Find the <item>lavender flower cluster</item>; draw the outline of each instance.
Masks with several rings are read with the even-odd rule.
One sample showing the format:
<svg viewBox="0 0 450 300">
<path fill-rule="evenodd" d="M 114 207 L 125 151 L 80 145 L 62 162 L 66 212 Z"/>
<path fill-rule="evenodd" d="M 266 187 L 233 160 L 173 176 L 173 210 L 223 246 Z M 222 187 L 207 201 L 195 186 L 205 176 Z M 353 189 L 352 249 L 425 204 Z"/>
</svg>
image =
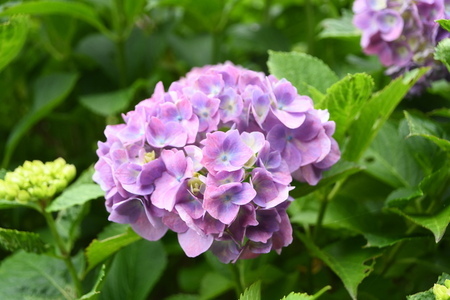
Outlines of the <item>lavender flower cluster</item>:
<svg viewBox="0 0 450 300">
<path fill-rule="evenodd" d="M 430 80 L 441 79 L 448 75 L 446 68 L 439 62 L 435 61 L 433 57 L 435 47 L 442 39 L 450 37 L 449 33 L 441 28 L 434 20 L 441 19 L 448 19 L 450 15 L 450 0 L 356 0 L 353 5 L 354 16 L 353 21 L 354 25 L 362 30 L 361 45 L 366 54 L 378 56 L 382 64 L 388 67 L 387 74 L 395 77 L 405 72 L 418 67 L 428 66 L 433 68 L 420 84 L 424 85 Z"/>
<path fill-rule="evenodd" d="M 140 235 L 149 240 L 158 240 L 170 229 L 178 234 L 179 243 L 188 257 L 194 257 L 210 249 L 224 264 L 242 258 L 251 258 L 273 250 L 279 252 L 292 241 L 292 230 L 286 210 L 291 200 L 289 194 L 292 178 L 314 185 L 320 180 L 322 171 L 331 167 L 340 157 L 338 145 L 332 137 L 335 127 L 327 111 L 315 110 L 310 97 L 298 95 L 296 89 L 289 82 L 236 66 L 230 63 L 195 68 L 180 80 L 171 84 L 165 93 L 162 83 L 158 83 L 151 98 L 142 101 L 131 111 L 123 116 L 125 123 L 105 127 L 106 142 L 99 142 L 97 152 L 99 159 L 95 166 L 94 180 L 106 191 L 106 206 L 111 221 L 128 224 Z"/>
</svg>

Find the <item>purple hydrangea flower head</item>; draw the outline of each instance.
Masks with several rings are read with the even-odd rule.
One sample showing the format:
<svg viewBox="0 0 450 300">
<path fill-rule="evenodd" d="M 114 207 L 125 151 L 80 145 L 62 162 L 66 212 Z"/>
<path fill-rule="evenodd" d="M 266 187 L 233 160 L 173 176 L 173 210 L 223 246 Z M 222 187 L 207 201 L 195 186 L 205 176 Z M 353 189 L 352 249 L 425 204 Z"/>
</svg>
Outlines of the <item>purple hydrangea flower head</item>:
<svg viewBox="0 0 450 300">
<path fill-rule="evenodd" d="M 108 125 L 105 130 L 106 141 L 98 143 L 97 157 L 93 178 L 105 192 L 106 206 L 111 221 L 130 225 L 141 236 L 149 240 L 158 240 L 169 230 L 177 233 L 179 243 L 187 256 L 194 257 L 209 250 L 224 263 L 234 262 L 239 259 L 252 258 L 273 250 L 279 252 L 292 242 L 292 229 L 286 210 L 292 200 L 289 195 L 293 178 L 311 184 L 317 184 L 324 170 L 328 169 L 340 159 L 339 147 L 333 137 L 335 123 L 329 120 L 328 112 L 314 109 L 312 100 L 306 96 L 299 95 L 290 82 L 227 63 L 192 69 L 185 77 L 171 84 L 166 93 L 161 82 L 157 84 L 153 95 L 136 105 L 135 109 L 123 115 L 124 124 Z M 395 35 L 388 26 L 383 32 L 388 35 Z"/>
<path fill-rule="evenodd" d="M 362 31 L 361 46 L 366 54 L 378 56 L 381 63 L 387 67 L 386 74 L 396 77 L 412 69 L 426 66 L 431 67 L 429 72 L 422 78 L 410 92 L 410 94 L 419 94 L 422 90 L 430 85 L 433 80 L 444 79 L 449 79 L 449 74 L 441 62 L 434 60 L 434 48 L 442 39 L 450 37 L 449 33 L 440 27 L 436 20 L 450 18 L 450 0 L 407 0 L 403 1 L 393 0 L 355 0 L 353 6 L 354 15 L 353 24 Z"/>
</svg>

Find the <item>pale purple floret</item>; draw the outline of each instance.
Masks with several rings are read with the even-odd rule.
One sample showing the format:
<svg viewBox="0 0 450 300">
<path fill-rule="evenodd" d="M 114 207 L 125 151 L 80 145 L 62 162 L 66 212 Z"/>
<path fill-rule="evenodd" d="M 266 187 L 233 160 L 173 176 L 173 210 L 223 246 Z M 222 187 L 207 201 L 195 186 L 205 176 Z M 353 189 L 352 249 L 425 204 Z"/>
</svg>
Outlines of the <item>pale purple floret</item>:
<svg viewBox="0 0 450 300">
<path fill-rule="evenodd" d="M 155 215 L 155 209 L 151 207 L 146 199 L 134 198 L 130 198 L 113 205 L 111 209 L 109 220 L 117 223 L 126 224 L 131 224 L 131 227 L 141 236 L 151 241 L 158 240 L 165 234 L 168 228 L 162 223 L 161 218 Z"/>
<path fill-rule="evenodd" d="M 227 132 L 215 131 L 217 132 L 207 134 L 207 138 L 201 142 L 204 146 L 202 163 L 208 171 L 212 172 L 227 171 L 235 171 L 241 169 L 244 165 L 253 155 L 253 151 L 245 144 L 237 130 L 232 130 Z"/>
<path fill-rule="evenodd" d="M 240 206 L 244 205 L 252 201 L 256 194 L 256 192 L 248 182 L 240 183 L 236 182 L 221 185 L 219 186 L 211 186 L 206 188 L 203 203 L 205 208 L 211 216 L 228 225 L 231 224 L 238 214 Z"/>
<path fill-rule="evenodd" d="M 381 63 L 388 68 L 385 74 L 396 77 L 412 69 L 420 67 L 431 67 L 429 72 L 411 89 L 410 94 L 417 94 L 430 85 L 432 81 L 440 79 L 448 79 L 449 75 L 440 61 L 435 61 L 433 56 L 435 47 L 443 38 L 449 38 L 450 34 L 440 27 L 436 20 L 441 19 L 448 19 L 450 16 L 445 7 L 450 5 L 450 0 L 426 0 L 416 1 L 408 0 L 404 1 L 392 0 L 356 0 L 353 5 L 354 14 L 353 24 L 362 31 L 361 45 L 365 53 L 371 55 L 377 55 Z"/>
<path fill-rule="evenodd" d="M 192 160 L 188 157 L 186 158 L 183 151 L 177 150 L 163 150 L 161 153 L 161 157 L 166 169 L 159 178 L 155 180 L 155 189 L 151 196 L 152 204 L 159 208 L 169 210 L 167 211 L 172 211 L 177 199 L 177 195 L 180 190 L 188 188 L 187 187 L 186 179 L 193 177 L 193 165 Z"/>
<path fill-rule="evenodd" d="M 105 192 L 105 205 L 111 221 L 130 225 L 141 236 L 149 240 L 158 240 L 169 230 L 178 233 L 178 241 L 187 256 L 194 257 L 209 250 L 224 263 L 234 262 L 239 259 L 252 258 L 272 250 L 279 252 L 292 242 L 292 230 L 286 210 L 292 200 L 289 196 L 292 178 L 314 184 L 318 182 L 323 171 L 335 164 L 340 157 L 338 145 L 332 137 L 334 126 L 326 111 L 314 110 L 310 97 L 298 95 L 296 89 L 287 81 L 227 64 L 195 68 L 183 78 L 171 84 L 167 93 L 159 82 L 152 97 L 139 103 L 134 110 L 123 115 L 124 124 L 106 126 L 105 132 L 106 141 L 98 143 L 97 157 L 93 178 Z"/>
</svg>

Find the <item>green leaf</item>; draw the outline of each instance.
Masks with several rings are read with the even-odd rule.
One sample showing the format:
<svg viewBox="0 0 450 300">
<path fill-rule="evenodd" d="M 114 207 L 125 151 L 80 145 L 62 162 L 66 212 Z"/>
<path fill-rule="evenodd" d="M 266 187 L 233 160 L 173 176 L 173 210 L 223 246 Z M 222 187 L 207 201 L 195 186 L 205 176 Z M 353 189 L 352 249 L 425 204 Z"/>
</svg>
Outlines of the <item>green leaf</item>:
<svg viewBox="0 0 450 300">
<path fill-rule="evenodd" d="M 343 10 L 342 15 L 339 19 L 324 19 L 320 24 L 323 29 L 318 36 L 320 38 L 337 38 L 339 39 L 358 38 L 361 36 L 361 32 L 354 26 L 352 21 L 353 19 L 353 13 L 347 10 Z"/>
<path fill-rule="evenodd" d="M 308 86 L 312 86 L 320 92 L 325 93 L 328 88 L 333 84 L 338 81 L 338 77 L 324 62 L 317 58 L 304 53 L 294 52 L 279 52 L 269 51 L 269 59 L 267 63 L 270 73 L 279 79 L 284 78 L 290 81 L 298 90 L 299 94 L 306 95 L 310 95 Z"/>
<path fill-rule="evenodd" d="M 28 132 L 30 128 L 47 115 L 64 100 L 71 91 L 75 85 L 78 75 L 73 73 L 54 73 L 40 77 L 34 82 L 33 89 L 34 97 L 33 106 L 30 112 L 23 117 L 15 126 L 9 136 L 5 146 L 5 153 L 2 165 L 5 167 L 8 165 L 10 158 L 21 138 Z"/>
<path fill-rule="evenodd" d="M 325 98 L 320 103 L 317 108 L 328 109 L 330 115 L 330 119 L 336 121 L 336 131 L 333 136 L 338 142 L 343 141 L 345 133 L 354 121 L 359 117 L 359 113 L 371 96 L 374 83 L 372 78 L 370 75 L 362 73 L 355 74 L 350 74 L 331 86 L 327 91 Z"/>
<path fill-rule="evenodd" d="M 30 208 L 40 211 L 40 207 L 34 202 L 30 202 L 24 203 L 15 201 L 0 199 L 0 209 L 6 209 L 22 207 Z"/>
<path fill-rule="evenodd" d="M 440 26 L 446 30 L 450 32 L 450 20 L 446 19 L 439 19 L 441 20 L 436 20 L 437 24 L 438 22 Z"/>
<path fill-rule="evenodd" d="M 401 133 L 401 128 L 390 122 L 386 122 L 380 130 L 367 151 L 365 153 L 360 163 L 366 167 L 366 172 L 395 188 L 409 187 L 410 188 L 416 187 L 420 182 L 424 175 L 422 170 L 415 157 L 419 152 L 420 146 L 413 147 L 406 142 L 421 142 L 411 140 L 409 141 L 405 140 L 406 133 Z"/>
<path fill-rule="evenodd" d="M 423 192 L 418 188 L 412 187 L 408 187 L 404 188 L 400 188 L 393 191 L 387 198 L 384 204 L 388 207 L 402 207 L 408 204 L 411 200 L 421 196 L 423 196 Z"/>
<path fill-rule="evenodd" d="M 450 39 L 446 38 L 446 39 L 441 40 L 438 44 L 435 49 L 434 57 L 436 60 L 440 60 L 447 68 L 450 72 Z"/>
<path fill-rule="evenodd" d="M 26 40 L 28 29 L 28 18 L 25 16 L 12 16 L 7 23 L 0 23 L 0 71 L 12 61 L 20 52 Z"/>
<path fill-rule="evenodd" d="M 284 297 L 280 300 L 314 300 L 320 297 L 322 294 L 331 289 L 331 286 L 326 286 L 323 288 L 315 294 L 313 295 L 309 295 L 306 293 L 298 293 L 292 292 L 287 296 Z"/>
<path fill-rule="evenodd" d="M 420 136 L 425 138 L 431 141 L 437 145 L 443 150 L 449 152 L 450 150 L 450 141 L 447 139 L 443 130 L 438 123 L 437 123 L 425 118 L 413 115 L 405 111 L 404 113 L 409 125 L 410 132 L 409 136 Z"/>
<path fill-rule="evenodd" d="M 78 206 L 73 206 L 63 210 L 58 213 L 56 221 L 57 230 L 62 239 L 66 244 L 66 249 L 72 249 L 73 246 L 80 234 L 81 228 L 81 223 L 89 211 L 89 205 L 80 205 Z"/>
<path fill-rule="evenodd" d="M 82 205 L 87 202 L 94 199 L 104 196 L 104 191 L 100 187 L 100 186 L 94 183 L 84 183 L 86 184 L 81 184 L 74 187 L 69 187 L 46 208 L 47 212 L 52 212 L 62 210 L 77 205 Z"/>
<path fill-rule="evenodd" d="M 138 300 L 142 300 L 146 299 L 149 293 L 162 274 L 166 266 L 167 262 L 166 254 L 162 245 L 159 241 L 155 241 L 151 242 L 146 240 L 141 240 L 130 245 L 118 252 L 114 259 L 110 269 L 107 275 L 100 295 L 100 299 L 117 300 L 129 299 Z"/>
<path fill-rule="evenodd" d="M 447 204 L 442 204 L 438 213 L 434 215 L 412 215 L 408 214 L 396 208 L 392 209 L 395 212 L 403 216 L 414 223 L 419 225 L 431 231 L 435 238 L 435 242 L 438 243 L 442 238 L 450 222 L 450 206 L 447 202 Z"/>
<path fill-rule="evenodd" d="M 359 159 L 375 137 L 384 123 L 389 117 L 398 104 L 410 89 L 422 75 L 426 73 L 427 68 L 417 69 L 406 74 L 392 81 L 382 90 L 373 95 L 372 99 L 365 105 L 361 111 L 359 118 L 355 121 L 349 129 L 349 139 L 341 156 L 350 161 L 358 161 Z"/>
<path fill-rule="evenodd" d="M 95 9 L 89 5 L 79 2 L 57 1 L 33 1 L 31 2 L 23 2 L 16 4 L 18 5 L 11 6 L 0 12 L 0 17 L 5 16 L 9 16 L 19 14 L 44 15 L 56 14 L 61 15 L 66 15 L 74 17 L 84 21 L 90 24 L 106 34 L 110 33 L 109 32 L 102 22 Z"/>
<path fill-rule="evenodd" d="M 146 81 L 141 79 L 137 81 L 128 88 L 112 92 L 91 95 L 87 95 L 80 97 L 80 103 L 88 109 L 93 112 L 97 114 L 105 117 L 113 115 L 120 113 L 125 112 L 129 106 L 137 90 L 142 86 L 146 86 Z"/>
<path fill-rule="evenodd" d="M 92 289 L 90 292 L 82 296 L 79 300 L 96 300 L 98 297 L 100 293 L 100 288 L 102 283 L 103 283 L 105 276 L 105 269 L 106 269 L 105 265 L 102 265 L 97 280 Z"/>
<path fill-rule="evenodd" d="M 229 279 L 218 273 L 212 272 L 208 272 L 203 278 L 200 287 L 200 296 L 202 300 L 215 299 L 222 294 L 229 290 L 233 288 L 234 286 L 233 282 Z"/>
<path fill-rule="evenodd" d="M 68 279 L 70 277 L 66 269 L 66 266 L 62 260 L 52 257 L 23 252 L 18 252 L 4 259 L 0 267 L 0 299 L 44 299 L 48 300 L 65 299 L 75 299 L 75 292 Z"/>
<path fill-rule="evenodd" d="M 90 245 L 86 248 L 85 253 L 87 260 L 88 264 L 86 272 L 91 270 L 100 263 L 124 247 L 137 241 L 142 238 L 134 232 L 129 226 L 125 232 L 108 238 L 103 240 L 93 240 Z"/>
<path fill-rule="evenodd" d="M 31 252 L 39 254 L 46 251 L 46 247 L 44 242 L 43 242 L 38 234 L 32 232 L 16 231 L 18 230 L 0 228 L 0 246 L 9 251 L 15 251 L 19 249 L 23 249 L 27 252 Z"/>
<path fill-rule="evenodd" d="M 261 282 L 259 281 L 257 281 L 247 288 L 246 289 L 243 294 L 240 295 L 239 300 L 260 300 L 261 298 Z"/>
<path fill-rule="evenodd" d="M 323 261 L 332 269 L 334 273 L 339 276 L 352 299 L 357 299 L 357 289 L 362 280 L 370 274 L 373 270 L 374 262 L 375 264 L 374 258 L 380 255 L 380 250 L 372 248 L 365 248 L 363 249 L 361 244 L 354 240 L 342 240 L 336 243 L 329 245 L 322 249 L 318 248 L 309 238 L 302 234 L 299 234 L 299 236 L 312 255 L 316 256 Z M 370 265 L 365 264 L 369 261 L 371 261 Z"/>
</svg>

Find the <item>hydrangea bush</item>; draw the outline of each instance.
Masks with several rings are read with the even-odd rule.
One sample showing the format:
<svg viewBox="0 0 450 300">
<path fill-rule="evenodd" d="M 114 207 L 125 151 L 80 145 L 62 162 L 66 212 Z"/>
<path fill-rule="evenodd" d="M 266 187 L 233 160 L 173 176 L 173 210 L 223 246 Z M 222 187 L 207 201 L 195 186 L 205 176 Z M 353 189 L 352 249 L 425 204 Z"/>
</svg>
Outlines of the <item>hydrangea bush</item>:
<svg viewBox="0 0 450 300">
<path fill-rule="evenodd" d="M 374 1 L 362 0 L 356 0 L 353 4 L 353 10 L 355 14 L 353 20 L 354 25 L 362 31 L 361 46 L 366 54 L 378 56 L 381 63 L 388 68 L 386 73 L 395 77 L 415 68 L 427 66 L 432 69 L 414 90 L 419 93 L 424 87 L 428 86 L 431 81 L 444 78 L 449 78 L 447 69 L 442 63 L 434 59 L 434 49 L 441 40 L 449 37 L 450 33 L 440 27 L 434 20 L 450 18 L 450 0 L 407 0 L 403 1 L 391 0 L 378 0 Z"/>
<path fill-rule="evenodd" d="M 177 233 L 180 245 L 188 256 L 194 257 L 210 249 L 223 263 L 243 258 L 251 258 L 273 250 L 279 252 L 292 241 L 292 230 L 286 211 L 291 199 L 289 195 L 293 178 L 314 185 L 320 180 L 322 172 L 337 162 L 340 156 L 338 145 L 332 137 L 335 127 L 326 110 L 315 110 L 311 98 L 299 95 L 290 82 L 227 63 L 193 69 L 185 77 L 171 84 L 167 92 L 159 82 L 152 97 L 141 102 L 123 117 L 125 124 L 110 125 L 105 129 L 106 142 L 99 142 L 97 153 L 99 157 L 95 167 L 94 179 L 106 193 L 106 205 L 111 221 L 130 224 L 137 233 L 148 240 L 158 240 L 170 229 Z"/>
</svg>

